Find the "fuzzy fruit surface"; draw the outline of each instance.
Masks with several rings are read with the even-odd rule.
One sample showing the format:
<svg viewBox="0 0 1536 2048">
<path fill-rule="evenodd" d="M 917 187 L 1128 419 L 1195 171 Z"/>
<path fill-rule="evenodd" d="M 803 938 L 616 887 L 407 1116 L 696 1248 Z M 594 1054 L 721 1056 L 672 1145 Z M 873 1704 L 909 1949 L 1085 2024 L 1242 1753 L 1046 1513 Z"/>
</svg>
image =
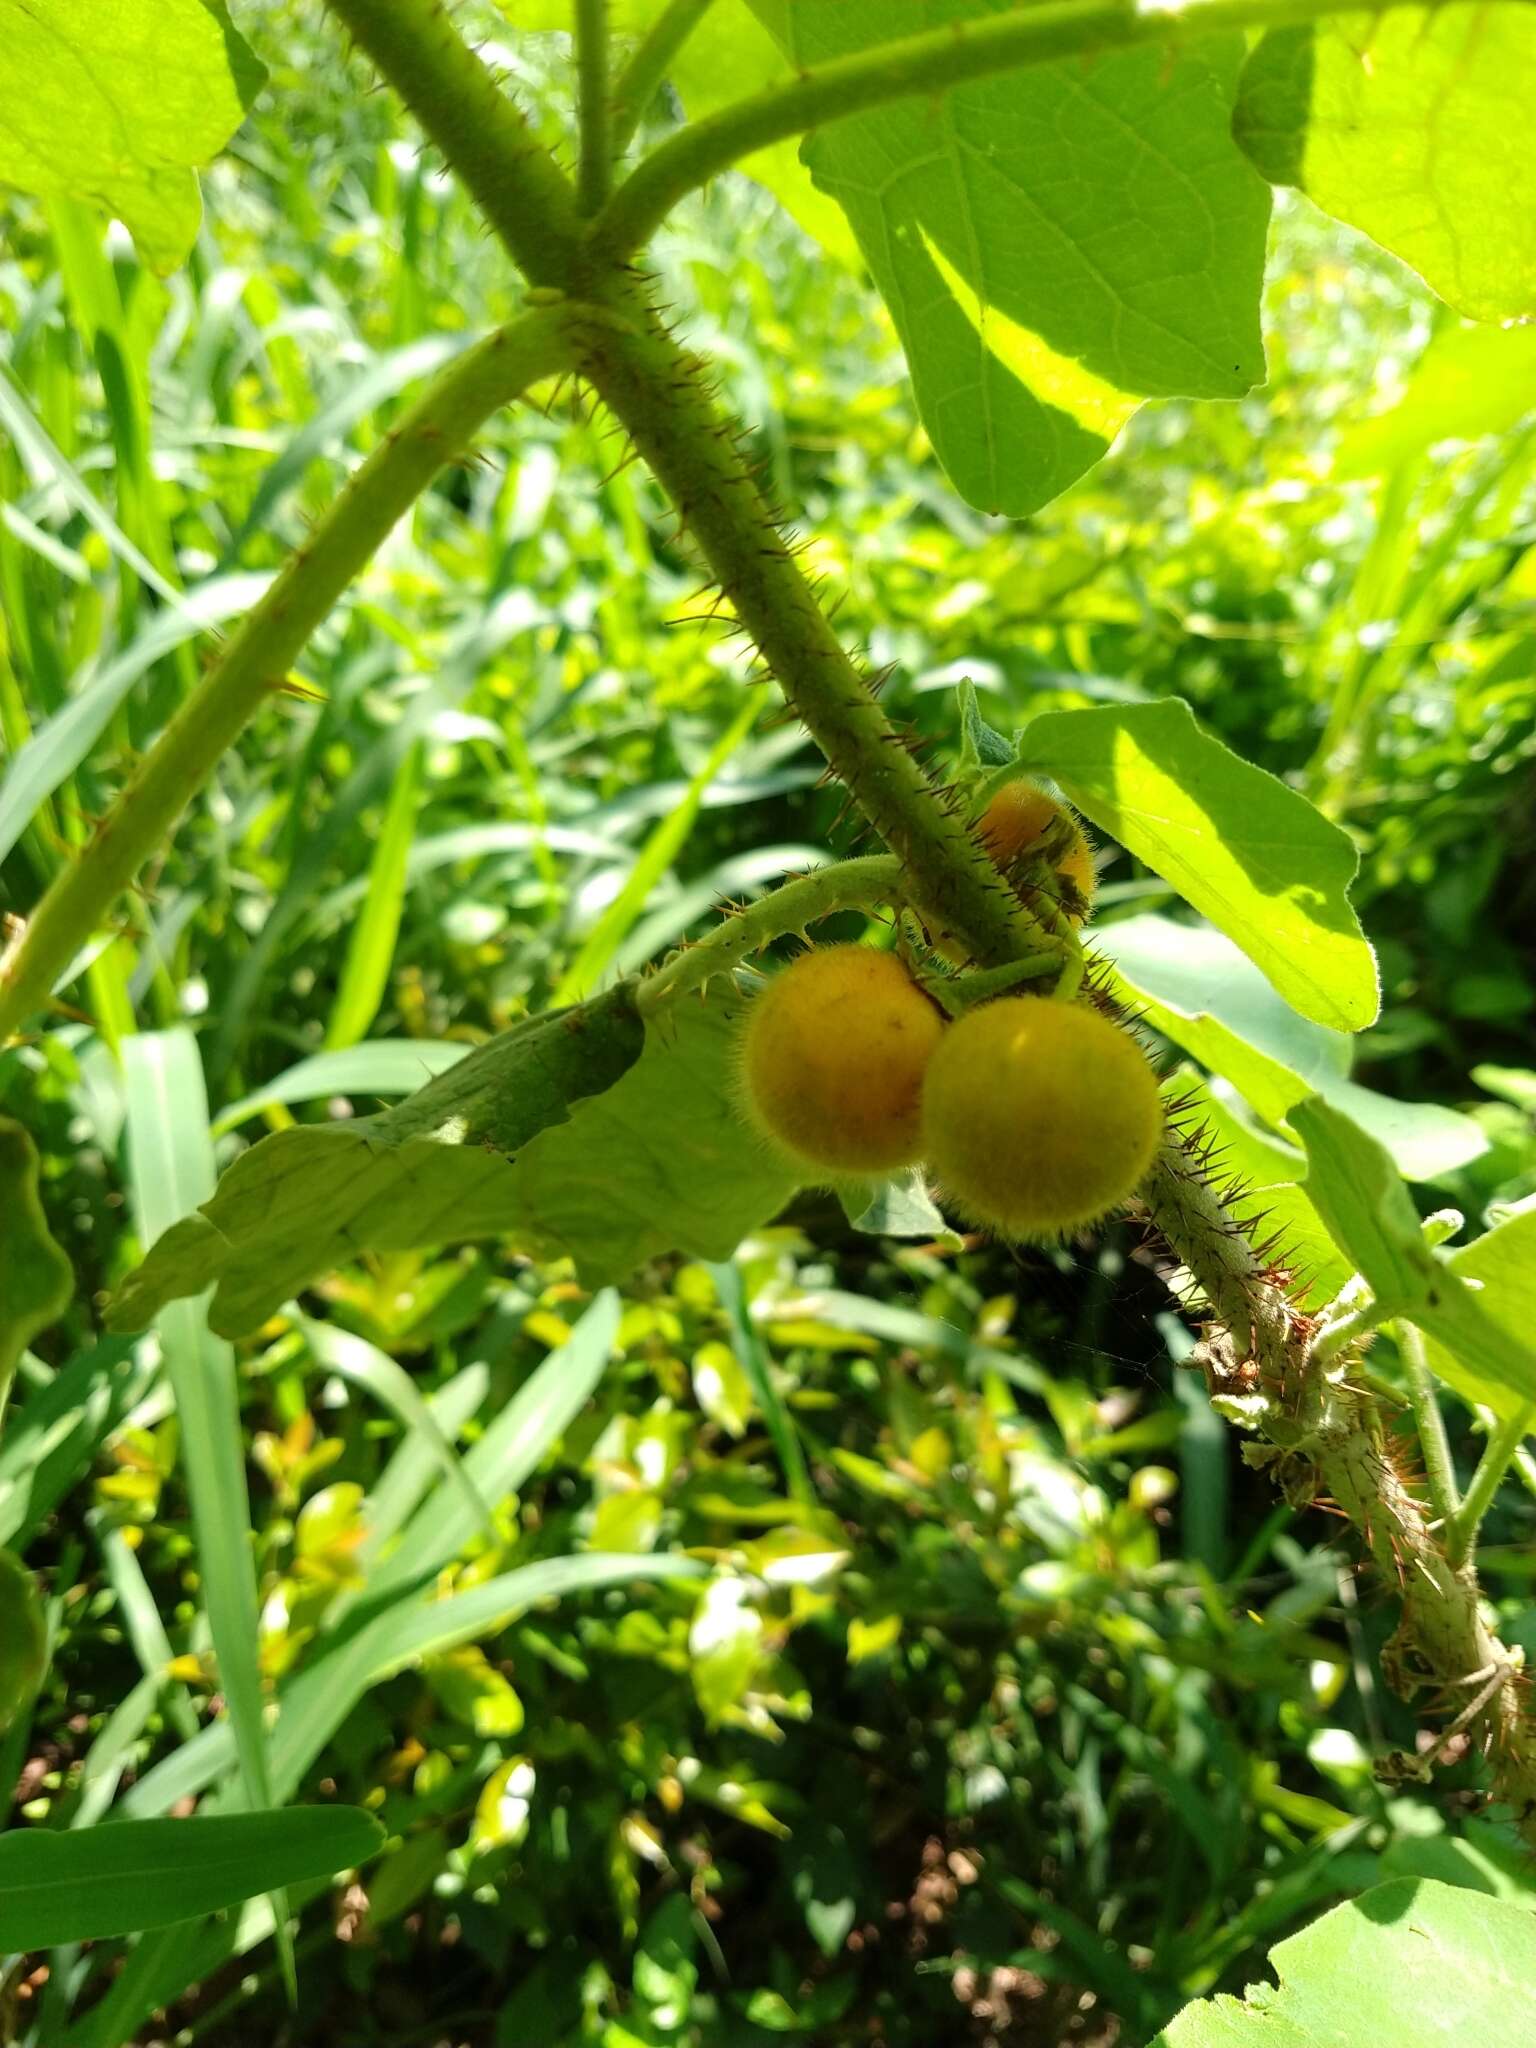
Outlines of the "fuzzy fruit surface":
<svg viewBox="0 0 1536 2048">
<path fill-rule="evenodd" d="M 977 837 L 991 860 L 1005 873 L 1029 853 L 1058 818 L 1066 817 L 1072 834 L 1065 851 L 1057 859 L 1056 872 L 1070 881 L 1086 909 L 1092 902 L 1097 878 L 1090 843 L 1075 819 L 1043 789 L 1026 778 L 1019 778 L 997 791 L 977 824 Z M 1073 922 L 1082 923 L 1082 916 L 1073 912 Z"/>
<path fill-rule="evenodd" d="M 753 1119 L 770 1140 L 803 1164 L 825 1173 L 886 1172 L 911 1164 L 920 1153 L 922 1087 L 925 1070 L 947 1027 L 941 1015 L 894 956 L 852 944 L 810 949 L 777 975 L 748 1010 L 742 1061 L 744 1093 Z"/>
<path fill-rule="evenodd" d="M 34 1694 L 46 1668 L 46 1631 L 33 1575 L 12 1552 L 0 1549 L 0 1735 L 8 1728 L 18 1710 Z"/>
<path fill-rule="evenodd" d="M 1128 1035 L 1096 1010 L 1040 997 L 1009 997 L 976 1008 L 951 1026 L 928 1068 L 923 1099 L 924 1155 L 954 1207 L 968 1219 L 1014 1239 L 1050 1238 L 1095 1221 L 1132 1194 L 1151 1166 L 1163 1129 L 1158 1086 L 1144 1055 Z"/>
</svg>

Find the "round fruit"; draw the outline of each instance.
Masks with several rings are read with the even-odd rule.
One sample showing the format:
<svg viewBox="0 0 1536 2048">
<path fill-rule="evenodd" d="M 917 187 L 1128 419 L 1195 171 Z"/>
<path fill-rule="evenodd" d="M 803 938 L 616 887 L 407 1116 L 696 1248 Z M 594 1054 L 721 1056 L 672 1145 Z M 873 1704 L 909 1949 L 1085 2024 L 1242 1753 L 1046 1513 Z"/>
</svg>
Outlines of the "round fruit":
<svg viewBox="0 0 1536 2048">
<path fill-rule="evenodd" d="M 4 1733 L 19 1710 L 35 1693 L 46 1670 L 46 1630 L 33 1574 L 9 1550 L 0 1550 L 0 1734 Z"/>
<path fill-rule="evenodd" d="M 1093 899 L 1096 877 L 1091 846 L 1083 830 L 1069 812 L 1038 785 L 1023 777 L 1005 784 L 991 800 L 977 825 L 978 838 L 994 864 L 1006 873 L 1035 846 L 1058 818 L 1066 818 L 1071 834 L 1065 849 L 1056 858 L 1056 872 L 1071 882 L 1086 911 Z M 1073 911 L 1074 922 L 1082 922 L 1082 916 Z"/>
<path fill-rule="evenodd" d="M 1088 1224 L 1129 1198 L 1150 1168 L 1162 1131 L 1161 1102 L 1153 1074 L 1136 1043 L 1101 1012 L 1041 997 L 1008 997 L 980 1006 L 951 1026 L 929 1065 L 923 1096 L 924 1155 L 956 1209 L 975 1222 L 1015 1239 L 1050 1238 Z"/>
<path fill-rule="evenodd" d="M 744 1038 L 742 1069 L 746 1101 L 753 1119 L 768 1138 L 802 1164 L 829 1173 L 886 1172 L 912 1163 L 919 1157 L 923 1073 L 946 1027 L 942 1016 L 893 955 L 850 944 L 810 949 L 777 975 L 749 1009 Z"/>
</svg>

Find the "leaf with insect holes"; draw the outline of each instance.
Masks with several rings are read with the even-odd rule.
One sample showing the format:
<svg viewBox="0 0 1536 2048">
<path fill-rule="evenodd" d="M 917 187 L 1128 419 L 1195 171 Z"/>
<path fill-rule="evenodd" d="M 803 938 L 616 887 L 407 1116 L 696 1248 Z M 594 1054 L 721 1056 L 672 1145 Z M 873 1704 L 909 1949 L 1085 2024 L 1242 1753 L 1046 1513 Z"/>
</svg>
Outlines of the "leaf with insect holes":
<svg viewBox="0 0 1536 2048">
<path fill-rule="evenodd" d="M 166 273 L 184 260 L 199 230 L 201 207 L 194 167 L 216 156 L 240 124 L 266 74 L 233 27 L 221 0 L 26 0 L 0 0 L 0 181 L 32 192 L 66 195 L 93 202 L 128 225 L 147 264 Z"/>
<path fill-rule="evenodd" d="M 107 1313 L 113 1329 L 142 1329 L 165 1302 L 217 1285 L 209 1320 L 220 1334 L 244 1335 L 315 1278 L 360 1256 L 502 1235 L 539 1258 L 570 1256 L 590 1285 L 623 1278 L 645 1259 L 674 1250 L 720 1258 L 784 1204 L 797 1182 L 749 1133 L 734 1108 L 734 1045 L 742 998 L 712 990 L 710 1000 L 682 999 L 642 1028 L 628 984 L 586 1004 L 533 1019 L 494 1039 L 393 1109 L 348 1122 L 294 1127 L 262 1141 L 234 1161 L 209 1203 L 168 1231 L 119 1291 Z"/>
</svg>

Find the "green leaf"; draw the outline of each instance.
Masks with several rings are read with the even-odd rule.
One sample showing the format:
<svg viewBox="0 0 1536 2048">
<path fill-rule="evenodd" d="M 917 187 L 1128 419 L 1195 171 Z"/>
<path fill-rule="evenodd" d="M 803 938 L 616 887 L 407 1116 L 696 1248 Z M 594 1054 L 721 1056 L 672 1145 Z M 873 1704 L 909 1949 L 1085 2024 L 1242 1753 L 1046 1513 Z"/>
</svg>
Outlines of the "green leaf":
<svg viewBox="0 0 1536 2048">
<path fill-rule="evenodd" d="M 1481 1313 L 1507 1333 L 1512 1340 L 1527 1343 L 1536 1327 L 1536 1207 L 1523 1206 L 1477 1240 L 1448 1254 L 1445 1264 L 1461 1279 L 1477 1286 L 1476 1303 Z M 1458 1356 L 1433 1332 L 1426 1332 L 1426 1352 L 1432 1368 L 1465 1400 L 1494 1408 L 1502 1416 L 1512 1415 L 1524 1405 L 1519 1392 L 1467 1369 Z"/>
<path fill-rule="evenodd" d="M 572 1256 L 589 1285 L 624 1277 L 645 1259 L 675 1250 L 719 1258 L 781 1207 L 796 1184 L 793 1174 L 758 1145 L 734 1108 L 734 1046 L 741 999 L 723 993 L 676 1003 L 642 1030 L 626 986 L 581 1007 L 533 1019 L 485 1045 L 408 1101 L 370 1118 L 283 1131 L 241 1155 L 201 1212 L 182 1221 L 121 1289 L 107 1316 L 114 1329 L 138 1329 L 166 1301 L 218 1282 L 210 1322 L 223 1334 L 246 1334 L 317 1275 L 357 1256 L 504 1235 L 538 1257 Z"/>
<path fill-rule="evenodd" d="M 1488 1150 L 1488 1137 L 1473 1119 L 1434 1103 L 1398 1102 L 1348 1079 L 1351 1039 L 1298 1016 L 1232 943 L 1209 927 L 1145 914 L 1095 930 L 1095 950 L 1112 963 L 1121 994 L 1144 1014 L 1151 1025 L 1233 1084 L 1265 1122 L 1283 1128 L 1291 1108 L 1311 1093 L 1321 1093 L 1384 1144 L 1407 1179 L 1420 1181 L 1446 1174 Z"/>
<path fill-rule="evenodd" d="M 212 1126 L 215 1138 L 270 1107 L 340 1096 L 365 1097 L 407 1095 L 466 1058 L 473 1048 L 462 1042 L 407 1039 L 376 1039 L 335 1052 L 321 1052 L 299 1062 L 221 1112 Z"/>
<path fill-rule="evenodd" d="M 287 1810 L 205 1818 L 116 1821 L 76 1831 L 17 1830 L 0 1837 L 0 1950 L 19 1953 L 87 1940 L 109 1938 L 193 1918 L 305 1879 L 326 1877 L 361 1864 L 383 1843 L 383 1829 L 368 1814 L 353 1808 L 298 1807 Z"/>
<path fill-rule="evenodd" d="M 28 1132 L 15 1120 L 0 1116 L 0 1269 L 5 1275 L 0 1298 L 0 1410 L 17 1363 L 34 1336 L 62 1316 L 74 1290 L 70 1262 L 50 1234 L 38 1194 L 38 1152 Z"/>
<path fill-rule="evenodd" d="M 1368 1283 L 1379 1302 L 1407 1311 L 1426 1306 L 1442 1282 L 1441 1268 L 1422 1233 L 1417 1213 L 1386 1149 L 1319 1096 L 1298 1104 L 1290 1119 L 1307 1149 L 1309 1194 L 1335 1242 Z"/>
<path fill-rule="evenodd" d="M 922 1169 L 914 1169 L 901 1177 L 871 1184 L 842 1182 L 837 1189 L 838 1198 L 851 1225 L 864 1233 L 894 1237 L 929 1239 L 957 1246 L 960 1241 L 930 1197 Z"/>
<path fill-rule="evenodd" d="M 1055 780 L 1075 805 L 1169 883 L 1239 946 L 1301 1015 L 1337 1029 L 1354 1032 L 1374 1021 L 1380 1005 L 1375 960 L 1347 897 L 1359 863 L 1351 840 L 1296 791 L 1239 757 L 1200 727 L 1183 700 L 1170 698 L 1152 703 L 1047 713 L 1031 721 L 1020 737 L 1020 763 Z"/>
<path fill-rule="evenodd" d="M 1496 1299 L 1513 1311 L 1509 1325 L 1498 1318 L 1452 1263 L 1427 1245 L 1416 1212 L 1386 1150 L 1334 1106 L 1315 1096 L 1292 1111 L 1291 1121 L 1308 1150 L 1308 1194 L 1336 1243 L 1366 1280 L 1378 1304 L 1390 1314 L 1403 1314 L 1452 1354 L 1464 1371 L 1453 1384 L 1477 1387 L 1473 1397 L 1510 1413 L 1510 1396 L 1519 1407 L 1536 1399 L 1536 1351 L 1530 1344 L 1531 1321 L 1517 1313 L 1523 1289 L 1518 1282 Z M 1521 1251 L 1523 1233 L 1501 1249 Z"/>
<path fill-rule="evenodd" d="M 1536 100 L 1536 18 L 1525 4 L 1396 9 L 1384 15 L 1346 13 L 1314 26 L 1278 29 L 1263 37 L 1244 70 L 1234 118 L 1235 137 L 1271 182 L 1300 186 L 1323 208 L 1362 230 L 1413 267 L 1454 308 L 1474 318 L 1492 321 L 1536 314 L 1536 212 L 1530 205 L 1529 109 Z"/>
<path fill-rule="evenodd" d="M 149 265 L 168 272 L 184 259 L 198 233 L 201 211 L 194 166 L 206 162 L 226 145 L 266 75 L 229 21 L 221 0 L 77 0 L 0 0 L 0 181 L 31 191 L 85 198 L 125 222 Z"/>
<path fill-rule="evenodd" d="M 1264 375 L 1257 313 L 1268 215 L 1268 197 L 1230 138 L 1230 119 L 1243 50 L 1240 38 L 1211 35 L 1190 46 L 1103 53 L 1092 64 L 1037 65 L 959 86 L 935 102 L 899 101 L 814 131 L 801 150 L 818 187 L 843 207 L 904 343 L 924 424 L 953 483 L 977 507 L 1021 516 L 1049 501 L 1099 459 L 1146 396 L 1239 397 Z M 754 8 L 798 69 L 1008 5 L 1010 0 L 927 0 L 923 8 L 893 8 L 882 0 L 754 0 Z"/>
<path fill-rule="evenodd" d="M 1519 1908 L 1476 1892 L 1412 1877 L 1377 1885 L 1276 1946 L 1270 1955 L 1279 1986 L 1254 1985 L 1243 2001 L 1226 1995 L 1191 2003 L 1156 2039 L 1151 2048 L 1367 2048 L 1464 2048 L 1526 2048 L 1536 1987 L 1536 1920 Z"/>
</svg>

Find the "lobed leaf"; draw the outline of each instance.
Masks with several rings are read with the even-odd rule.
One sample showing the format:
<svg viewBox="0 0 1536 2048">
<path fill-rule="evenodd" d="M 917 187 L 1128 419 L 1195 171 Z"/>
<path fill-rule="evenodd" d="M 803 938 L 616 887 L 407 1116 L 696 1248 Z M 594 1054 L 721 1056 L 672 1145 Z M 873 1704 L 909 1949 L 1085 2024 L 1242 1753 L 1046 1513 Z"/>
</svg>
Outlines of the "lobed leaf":
<svg viewBox="0 0 1536 2048">
<path fill-rule="evenodd" d="M 843 209 L 903 340 L 924 425 L 952 482 L 975 506 L 1020 517 L 1046 503 L 1096 462 L 1146 396 L 1239 397 L 1264 376 L 1259 316 L 1268 198 L 1231 138 L 1230 123 L 1243 47 L 1238 36 L 1208 36 L 1175 51 L 1147 48 L 1099 55 L 1093 62 L 1032 66 L 960 86 L 931 101 L 902 100 L 815 130 L 800 150 L 817 186 Z M 1011 0 L 932 0 L 900 10 L 881 0 L 752 0 L 753 8 L 797 69 L 1006 7 Z"/>
<path fill-rule="evenodd" d="M 748 1132 L 734 1109 L 733 1050 L 739 998 L 685 1001 L 643 1030 L 627 986 L 586 1005 L 532 1019 L 485 1045 L 395 1108 L 351 1122 L 289 1128 L 237 1158 L 211 1201 L 176 1225 L 125 1283 L 107 1312 L 111 1328 L 138 1329 L 166 1302 L 217 1283 L 210 1324 L 224 1335 L 252 1330 L 314 1278 L 366 1251 L 387 1252 L 504 1235 L 539 1257 L 571 1256 L 590 1285 L 623 1277 L 646 1258 L 676 1249 L 721 1258 L 785 1202 L 797 1182 Z"/>
</svg>

